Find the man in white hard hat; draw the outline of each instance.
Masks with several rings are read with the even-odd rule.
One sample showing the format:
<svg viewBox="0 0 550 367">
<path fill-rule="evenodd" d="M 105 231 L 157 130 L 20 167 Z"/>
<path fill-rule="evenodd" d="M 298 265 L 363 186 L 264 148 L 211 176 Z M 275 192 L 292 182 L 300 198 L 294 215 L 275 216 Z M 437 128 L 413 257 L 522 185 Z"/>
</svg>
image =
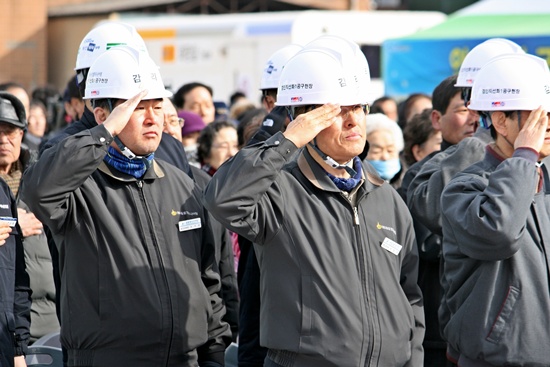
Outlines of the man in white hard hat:
<svg viewBox="0 0 550 367">
<path fill-rule="evenodd" d="M 487 146 L 484 158 L 455 176 L 445 188 L 441 198 L 443 241 L 444 273 L 446 281 L 443 285 L 445 303 L 451 314 L 443 332 L 456 357 L 459 366 L 547 366 L 550 359 L 548 344 L 550 337 L 550 297 L 548 291 L 550 286 L 548 246 L 547 242 L 550 219 L 550 183 L 546 161 L 550 153 L 550 131 L 548 127 L 548 113 L 550 109 L 550 75 L 546 60 L 523 54 L 508 54 L 494 58 L 483 66 L 474 80 L 469 108 L 478 111 L 490 126 L 494 142 Z"/>
<path fill-rule="evenodd" d="M 277 104 L 287 107 L 292 120 L 284 132 L 278 132 L 263 143 L 244 148 L 218 170 L 205 190 L 205 207 L 228 228 L 253 242 L 261 271 L 260 343 L 268 349 L 265 366 L 422 366 L 423 311 L 421 293 L 416 283 L 418 258 L 411 218 L 400 196 L 377 175 L 373 167 L 362 163 L 358 156 L 365 146 L 368 79 L 365 72 L 368 67 L 365 57 L 342 39 L 327 46 L 306 46 L 286 64 L 279 82 Z M 297 159 L 292 158 L 300 148 Z"/>
<path fill-rule="evenodd" d="M 78 50 L 75 67 L 75 71 L 79 89 L 83 97 L 87 81 L 87 76 L 89 69 L 96 59 L 108 50 L 121 45 L 128 45 L 142 52 L 147 53 L 146 45 L 134 26 L 123 22 L 115 21 L 102 21 L 88 32 L 82 40 Z M 180 142 L 166 133 L 163 132 L 161 142 L 156 152 L 158 158 L 162 159 L 181 169 L 192 177 L 185 153 Z M 92 111 L 92 107 L 89 100 L 86 100 L 86 107 L 80 120 L 72 123 L 59 133 L 43 144 L 40 150 L 40 153 L 58 143 L 68 136 L 93 127 L 97 126 L 97 122 L 94 117 Z"/>
<path fill-rule="evenodd" d="M 66 138 L 63 142 L 47 149 L 37 163 L 27 170 L 23 180 L 21 195 L 37 215 L 49 228 L 59 249 L 61 276 L 61 341 L 68 354 L 67 366 L 223 366 L 225 348 L 231 337 L 228 325 L 221 320 L 225 310 L 219 297 L 220 281 L 215 258 L 214 241 L 208 216 L 200 201 L 200 192 L 185 173 L 168 163 L 154 158 L 161 140 L 163 125 L 163 98 L 171 95 L 164 87 L 157 67 L 148 55 L 129 47 L 119 46 L 108 51 L 97 58 L 88 73 L 85 99 L 91 100 L 97 126 Z"/>
<path fill-rule="evenodd" d="M 239 367 L 255 367 L 262 366 L 268 350 L 260 345 L 260 322 L 259 318 L 260 310 L 260 272 L 252 243 L 244 237 L 238 236 L 240 252 L 238 271 L 240 303 L 239 318 L 239 346 L 238 353 Z M 302 46 L 295 44 L 290 44 L 281 48 L 271 55 L 265 64 L 261 74 L 260 87 L 262 95 L 262 106 L 269 112 L 262 121 L 258 130 L 246 144 L 250 145 L 264 141 L 280 131 L 284 131 L 289 121 L 285 106 L 276 106 L 278 82 L 285 65 L 291 57 L 301 50 Z"/>
<path fill-rule="evenodd" d="M 271 55 L 263 68 L 260 83 L 260 90 L 262 93 L 262 105 L 269 113 L 274 108 L 277 100 L 277 92 L 278 82 L 284 66 L 292 56 L 293 56 L 302 49 L 302 46 L 295 44 L 290 44 L 281 48 Z"/>
<path fill-rule="evenodd" d="M 420 260 L 419 279 L 424 295 L 426 315 L 425 360 L 426 367 L 439 367 L 457 360 L 446 351 L 446 344 L 442 337 L 442 329 L 448 317 L 448 313 L 442 304 L 440 283 L 446 282 L 440 271 L 441 263 L 441 212 L 440 203 L 441 193 L 445 186 L 455 174 L 483 158 L 486 144 L 493 140 L 485 126 L 480 126 L 479 114 L 475 111 L 467 109 L 471 92 L 471 88 L 482 66 L 494 57 L 508 53 L 525 54 L 520 46 L 509 40 L 500 38 L 493 38 L 476 45 L 466 56 L 457 75 L 446 78 L 434 89 L 433 98 L 432 125 L 442 131 L 441 152 L 436 152 L 410 167 L 403 180 L 401 191 L 405 193 L 408 206 L 414 219 L 418 243 L 420 247 Z"/>
</svg>

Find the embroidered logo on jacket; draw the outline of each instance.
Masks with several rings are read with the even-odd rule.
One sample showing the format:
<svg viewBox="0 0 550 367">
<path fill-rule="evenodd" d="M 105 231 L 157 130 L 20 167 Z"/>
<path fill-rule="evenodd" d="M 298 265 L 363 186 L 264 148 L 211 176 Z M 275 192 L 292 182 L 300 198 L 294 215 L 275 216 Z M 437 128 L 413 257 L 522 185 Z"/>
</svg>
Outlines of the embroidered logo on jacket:
<svg viewBox="0 0 550 367">
<path fill-rule="evenodd" d="M 389 231 L 391 231 L 395 236 L 396 234 L 396 230 L 394 228 L 382 225 L 381 225 L 378 221 L 376 226 L 378 230 L 383 229 Z"/>
<path fill-rule="evenodd" d="M 181 211 L 172 210 L 171 213 L 172 216 L 183 215 L 194 216 L 198 216 L 198 212 L 193 212 L 185 211 L 181 212 Z"/>
</svg>

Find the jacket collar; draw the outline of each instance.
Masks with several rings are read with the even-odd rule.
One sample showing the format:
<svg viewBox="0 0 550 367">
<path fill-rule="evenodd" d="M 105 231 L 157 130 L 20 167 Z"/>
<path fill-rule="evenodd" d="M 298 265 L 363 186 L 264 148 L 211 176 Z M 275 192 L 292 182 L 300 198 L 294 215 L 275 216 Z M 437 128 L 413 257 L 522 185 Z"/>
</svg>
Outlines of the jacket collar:
<svg viewBox="0 0 550 367">
<path fill-rule="evenodd" d="M 307 149 L 303 149 L 297 161 L 298 166 L 303 175 L 315 186 L 325 191 L 340 192 L 340 190 L 336 187 L 323 168 L 316 162 Z M 373 175 L 371 171 L 372 167 L 363 163 L 363 167 L 362 180 L 360 185 L 366 188 L 367 191 L 370 191 L 376 187 L 381 186 L 385 181 L 376 175 Z"/>
<path fill-rule="evenodd" d="M 144 180 L 152 180 L 165 177 L 164 172 L 154 159 L 152 165 L 146 172 L 144 176 L 141 180 L 134 177 L 130 175 L 120 172 L 108 165 L 103 161 L 101 163 L 98 169 L 105 174 L 117 180 L 125 182 L 132 182 Z"/>
</svg>

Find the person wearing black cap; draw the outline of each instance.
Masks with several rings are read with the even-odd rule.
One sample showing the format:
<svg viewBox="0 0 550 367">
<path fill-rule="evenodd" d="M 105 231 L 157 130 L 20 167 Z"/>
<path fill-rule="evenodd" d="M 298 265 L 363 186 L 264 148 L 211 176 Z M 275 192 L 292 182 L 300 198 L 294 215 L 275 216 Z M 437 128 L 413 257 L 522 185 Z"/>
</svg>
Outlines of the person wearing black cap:
<svg viewBox="0 0 550 367">
<path fill-rule="evenodd" d="M 27 366 L 24 359 L 30 335 L 30 324 L 31 292 L 28 275 L 25 269 L 25 262 L 20 228 L 17 222 L 17 209 L 14 196 L 6 182 L 0 179 L 0 314 L 0 362 L 0 366 Z M 10 145 L 11 140 L 18 136 L 22 138 L 23 130 L 26 126 L 26 117 L 23 105 L 16 97 L 6 92 L 0 92 L 0 146 Z"/>
<path fill-rule="evenodd" d="M 24 201 L 20 199 L 18 194 L 23 172 L 29 166 L 36 161 L 36 152 L 28 149 L 24 146 L 23 141 L 27 125 L 27 121 L 23 103 L 14 95 L 6 93 L 7 98 L 14 100 L 10 106 L 15 118 L 6 117 L 1 120 L 0 127 L 4 132 L 0 137 L 0 176 L 9 187 L 16 200 L 18 215 L 18 224 L 21 230 L 20 234 L 24 241 L 24 249 L 33 300 L 31 312 L 33 321 L 30 332 L 30 341 L 32 342 L 51 332 L 59 330 L 59 323 L 56 316 L 55 299 L 56 294 L 52 271 L 52 259 L 48 249 L 46 236 L 42 224 L 36 217 Z M 21 105 L 21 114 L 17 112 Z"/>
</svg>

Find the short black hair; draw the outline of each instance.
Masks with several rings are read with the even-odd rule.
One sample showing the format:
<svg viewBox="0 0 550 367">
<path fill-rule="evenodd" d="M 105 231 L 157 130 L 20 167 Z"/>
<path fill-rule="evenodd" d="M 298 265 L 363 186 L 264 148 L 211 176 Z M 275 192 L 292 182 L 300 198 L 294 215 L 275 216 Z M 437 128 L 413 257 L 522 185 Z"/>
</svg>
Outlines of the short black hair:
<svg viewBox="0 0 550 367">
<path fill-rule="evenodd" d="M 81 94 L 77 80 L 77 76 L 75 75 L 68 80 L 66 87 L 63 97 L 63 98 L 66 102 L 70 102 L 72 98 L 79 99 L 77 100 L 82 100 L 83 94 Z"/>
<path fill-rule="evenodd" d="M 188 83 L 181 86 L 173 96 L 172 99 L 177 109 L 182 109 L 185 103 L 185 95 L 192 90 L 198 87 L 202 87 L 208 90 L 211 96 L 213 96 L 213 89 L 209 86 L 199 82 Z"/>
<path fill-rule="evenodd" d="M 407 118 L 415 102 L 420 99 L 425 98 L 432 100 L 432 98 L 428 94 L 422 93 L 414 93 L 409 95 L 406 99 L 398 104 L 398 124 L 403 130 L 407 123 Z"/>
<path fill-rule="evenodd" d="M 246 94 L 240 91 L 235 91 L 235 92 L 231 94 L 229 102 L 230 102 L 229 105 L 232 106 L 238 99 L 242 98 L 246 98 Z"/>
<path fill-rule="evenodd" d="M 266 109 L 262 108 L 254 108 L 246 111 L 236 118 L 239 122 L 237 127 L 238 143 L 240 147 L 244 146 L 248 141 L 260 127 L 261 124 L 268 113 Z"/>
<path fill-rule="evenodd" d="M 434 90 L 432 96 L 432 103 L 433 109 L 441 113 L 441 114 L 445 114 L 452 98 L 457 94 L 461 93 L 461 87 L 455 87 L 457 80 L 457 75 L 453 75 L 446 78 L 437 85 Z"/>
<path fill-rule="evenodd" d="M 92 104 L 93 108 L 99 107 L 102 108 L 109 110 L 111 112 L 117 105 L 120 100 L 119 99 L 111 98 L 102 98 L 100 99 L 94 99 L 92 100 Z"/>
</svg>

